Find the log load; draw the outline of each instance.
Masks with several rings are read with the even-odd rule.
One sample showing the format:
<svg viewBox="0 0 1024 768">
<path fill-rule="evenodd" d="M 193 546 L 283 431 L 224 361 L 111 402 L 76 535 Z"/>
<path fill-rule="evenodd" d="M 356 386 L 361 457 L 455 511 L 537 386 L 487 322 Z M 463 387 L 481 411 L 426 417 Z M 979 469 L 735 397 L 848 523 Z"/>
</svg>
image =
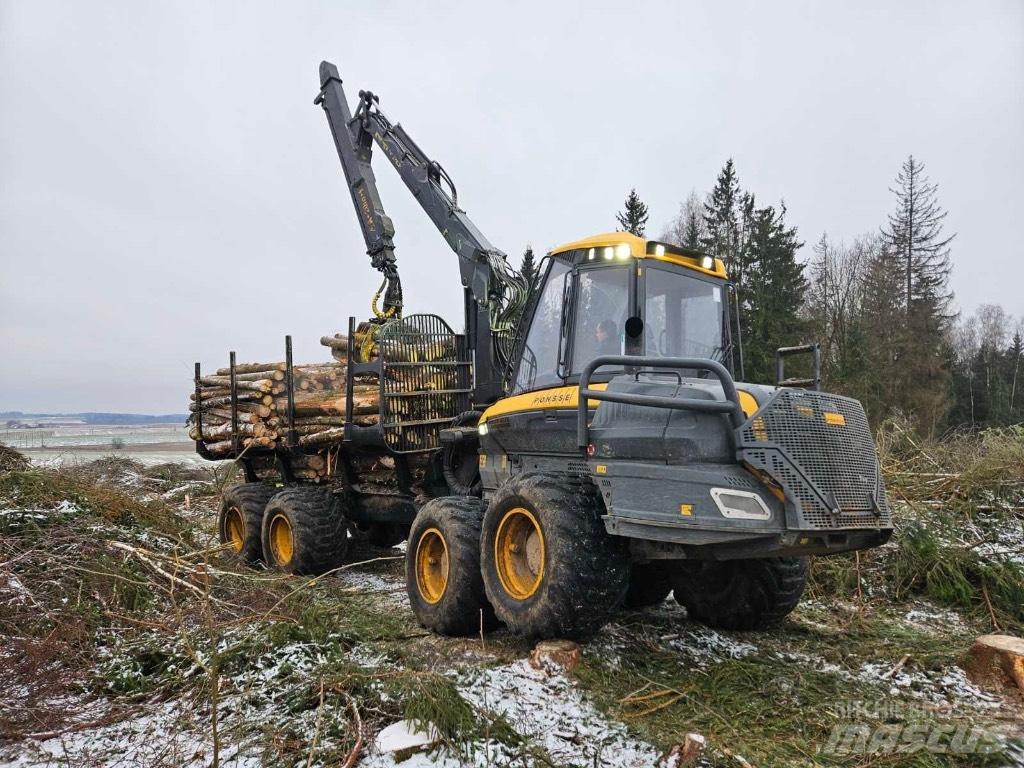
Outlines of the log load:
<svg viewBox="0 0 1024 768">
<path fill-rule="evenodd" d="M 237 428 L 232 429 L 231 369 L 221 368 L 198 379 L 198 390 L 190 394 L 189 436 L 202 444 L 212 457 L 235 458 L 288 447 L 287 365 L 283 362 L 236 363 L 234 381 Z M 411 348 L 395 344 L 383 352 L 386 360 L 400 365 L 385 368 L 384 387 L 376 374 L 360 374 L 352 380 L 351 411 L 354 426 L 369 427 L 380 424 L 383 413 L 391 429 L 400 431 L 413 446 L 418 438 L 417 425 L 434 424 L 454 417 L 458 372 L 452 367 L 434 363 L 452 352 L 443 342 Z M 345 415 L 349 405 L 347 367 L 349 338 L 340 334 L 321 337 L 321 343 L 330 350 L 334 361 L 292 366 L 295 443 L 304 455 L 292 458 L 297 477 L 318 483 L 334 475 L 338 468 L 337 454 L 345 435 Z M 373 336 L 374 325 L 361 323 L 354 334 L 353 359 L 373 361 L 381 354 Z M 358 474 L 363 482 L 393 486 L 394 466 L 378 462 Z M 274 472 L 272 456 L 266 463 L 267 472 Z M 382 409 L 382 388 L 386 399 Z"/>
</svg>

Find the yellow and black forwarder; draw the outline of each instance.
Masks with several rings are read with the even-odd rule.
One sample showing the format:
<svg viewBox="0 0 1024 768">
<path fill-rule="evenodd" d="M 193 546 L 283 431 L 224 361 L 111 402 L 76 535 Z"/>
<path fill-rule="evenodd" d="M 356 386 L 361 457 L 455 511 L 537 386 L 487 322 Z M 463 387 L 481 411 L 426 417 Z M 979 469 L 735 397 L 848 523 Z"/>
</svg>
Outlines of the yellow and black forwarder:
<svg viewBox="0 0 1024 768">
<path fill-rule="evenodd" d="M 398 465 L 412 454 L 428 452 L 438 471 L 433 498 L 407 498 L 394 504 L 359 497 L 358 479 L 343 471 L 330 489 L 283 481 L 276 490 L 318 515 L 319 525 L 299 526 L 274 545 L 312 566 L 333 562 L 316 554 L 341 544 L 345 523 L 408 525 L 406 572 L 410 604 L 422 625 L 444 634 L 467 634 L 498 621 L 529 637 L 582 637 L 596 630 L 620 607 L 656 603 L 672 593 L 692 617 L 715 627 L 751 630 L 776 624 L 795 607 L 805 586 L 808 557 L 879 546 L 891 536 L 891 517 L 867 420 L 858 401 L 818 391 L 817 349 L 812 346 L 778 350 L 778 381 L 773 386 L 735 382 L 733 374 L 742 351 L 730 339 L 730 312 L 735 310 L 723 262 L 708 255 L 619 232 L 600 234 L 552 249 L 541 262 L 539 284 L 532 290 L 466 216 L 449 175 L 380 111 L 376 95 L 361 90 L 355 115 L 350 112 L 336 66 L 323 62 L 317 103 L 325 110 L 374 267 L 383 272 L 379 370 L 389 367 L 387 338 L 401 346 L 406 367 L 420 336 L 434 345 L 441 334 L 452 351 L 446 363 L 466 369 L 466 387 L 445 394 L 446 417 L 430 425 L 404 425 L 383 396 L 379 426 L 347 429 L 341 454 L 374 451 L 394 457 Z M 370 163 L 373 144 L 382 150 L 458 257 L 465 298 L 465 334 L 454 334 L 439 317 L 403 314 L 391 221 L 383 211 Z M 785 380 L 783 359 L 800 351 L 815 356 L 814 372 L 808 380 Z M 263 516 L 269 490 L 254 493 L 253 519 Z M 420 430 L 415 446 L 402 441 L 412 427 Z"/>
</svg>

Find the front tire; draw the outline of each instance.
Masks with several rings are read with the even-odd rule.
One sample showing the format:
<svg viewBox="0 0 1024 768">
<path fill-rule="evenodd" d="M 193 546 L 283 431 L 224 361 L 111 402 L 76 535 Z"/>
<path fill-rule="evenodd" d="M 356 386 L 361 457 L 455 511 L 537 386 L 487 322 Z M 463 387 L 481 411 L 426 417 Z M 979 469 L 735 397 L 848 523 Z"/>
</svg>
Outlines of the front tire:
<svg viewBox="0 0 1024 768">
<path fill-rule="evenodd" d="M 480 539 L 481 523 L 486 505 L 479 498 L 464 496 L 450 496 L 432 500 L 420 509 L 410 529 L 406 554 L 406 585 L 411 607 L 421 625 L 440 634 L 457 636 L 474 634 L 482 628 L 489 629 L 495 625 L 494 613 L 486 597 L 480 573 Z"/>
<path fill-rule="evenodd" d="M 602 627 L 622 604 L 628 584 L 629 564 L 625 543 L 607 534 L 600 519 L 601 501 L 593 484 L 581 477 L 528 474 L 514 477 L 502 485 L 491 500 L 483 519 L 480 556 L 485 590 L 498 618 L 517 634 L 531 638 L 584 638 Z"/>
<path fill-rule="evenodd" d="M 268 567 L 288 573 L 306 575 L 318 575 L 338 567 L 343 562 L 347 549 L 348 527 L 340 504 L 326 491 L 311 487 L 292 487 L 278 493 L 268 503 L 263 517 L 262 536 L 263 550 Z"/>
<path fill-rule="evenodd" d="M 686 608 L 690 617 L 711 627 L 729 630 L 760 630 L 779 625 L 798 603 L 806 586 L 808 567 L 808 558 L 761 558 L 718 561 L 704 561 L 682 562 L 671 577 L 675 599 Z"/>
<path fill-rule="evenodd" d="M 247 563 L 257 563 L 263 559 L 263 552 L 261 534 L 264 511 L 269 500 L 280 490 L 268 484 L 257 482 L 236 485 L 225 492 L 223 498 L 218 520 L 218 530 L 220 543 L 229 545 L 229 550 Z"/>
</svg>

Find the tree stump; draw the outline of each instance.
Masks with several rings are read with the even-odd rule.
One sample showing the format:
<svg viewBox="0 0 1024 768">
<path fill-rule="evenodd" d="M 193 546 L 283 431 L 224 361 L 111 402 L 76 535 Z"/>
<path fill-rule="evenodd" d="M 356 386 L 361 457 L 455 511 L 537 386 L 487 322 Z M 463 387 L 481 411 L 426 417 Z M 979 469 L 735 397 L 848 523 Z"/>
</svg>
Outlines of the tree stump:
<svg viewBox="0 0 1024 768">
<path fill-rule="evenodd" d="M 683 742 L 672 747 L 664 761 L 664 766 L 679 766 L 695 764 L 706 746 L 706 740 L 703 735 L 696 733 L 686 733 Z"/>
<path fill-rule="evenodd" d="M 581 650 L 579 644 L 568 640 L 546 640 L 538 643 L 530 655 L 529 662 L 532 667 L 538 670 L 548 672 L 571 672 L 578 666 L 581 656 Z"/>
<path fill-rule="evenodd" d="M 978 638 L 966 656 L 964 668 L 970 678 L 977 684 L 991 686 L 994 682 L 1004 686 L 1006 676 L 1010 679 L 1020 692 L 1024 695 L 1024 639 L 1007 635 L 983 635 Z"/>
</svg>

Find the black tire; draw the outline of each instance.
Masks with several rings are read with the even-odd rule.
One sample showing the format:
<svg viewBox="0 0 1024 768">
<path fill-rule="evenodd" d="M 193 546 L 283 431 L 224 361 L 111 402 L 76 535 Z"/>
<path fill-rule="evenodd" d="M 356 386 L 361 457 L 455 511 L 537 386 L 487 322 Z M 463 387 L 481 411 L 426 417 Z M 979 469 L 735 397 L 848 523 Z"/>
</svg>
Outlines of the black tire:
<svg viewBox="0 0 1024 768">
<path fill-rule="evenodd" d="M 263 560 L 262 537 L 262 522 L 265 508 L 269 500 L 281 490 L 268 484 L 258 482 L 237 485 L 227 490 L 224 494 L 218 520 L 218 529 L 219 539 L 222 544 L 234 544 L 230 551 L 246 562 L 257 563 Z"/>
<path fill-rule="evenodd" d="M 629 608 L 640 608 L 662 603 L 672 590 L 671 577 L 671 568 L 664 562 L 654 562 L 635 564 L 632 567 L 624 605 Z"/>
<path fill-rule="evenodd" d="M 484 515 L 481 540 L 481 567 L 486 594 L 497 615 L 514 633 L 530 638 L 585 638 L 600 628 L 624 602 L 630 569 L 625 541 L 608 535 L 599 516 L 603 508 L 597 490 L 589 480 L 571 475 L 526 474 L 511 478 L 497 490 Z M 499 535 L 508 545 L 500 559 L 496 551 Z M 534 531 L 516 545 L 516 529 Z M 516 591 L 516 585 L 527 587 Z"/>
<path fill-rule="evenodd" d="M 806 585 L 808 570 L 808 558 L 762 558 L 719 561 L 697 561 L 681 563 L 671 576 L 675 599 L 686 608 L 690 617 L 711 627 L 732 630 L 746 630 L 765 629 L 779 625 L 798 603 Z"/>
<path fill-rule="evenodd" d="M 371 523 L 366 531 L 365 538 L 371 545 L 381 548 L 391 548 L 408 538 L 410 528 L 408 524 L 394 523 Z"/>
<path fill-rule="evenodd" d="M 481 523 L 486 505 L 478 498 L 466 496 L 451 496 L 432 500 L 421 508 L 412 525 L 409 535 L 406 556 L 406 585 L 411 607 L 421 625 L 440 634 L 457 636 L 475 634 L 480 631 L 482 610 L 484 629 L 493 628 L 496 624 L 493 611 L 486 598 L 480 572 L 480 537 Z M 447 554 L 446 563 L 429 562 L 430 549 L 439 547 Z M 438 582 L 439 573 L 444 573 L 442 588 Z"/>
<path fill-rule="evenodd" d="M 278 493 L 267 504 L 263 519 L 262 541 L 266 564 L 272 569 L 295 574 L 318 575 L 337 567 L 343 562 L 348 546 L 348 528 L 341 504 L 329 493 L 319 488 L 307 487 L 292 487 Z M 284 529 L 290 534 L 290 553 L 284 552 Z"/>
<path fill-rule="evenodd" d="M 481 496 L 482 485 L 478 461 L 479 456 L 475 441 L 470 448 L 462 444 L 447 445 L 442 449 L 441 460 L 443 475 L 452 496 Z M 469 411 L 459 414 L 453 421 L 451 426 L 476 426 L 481 414 L 477 411 Z"/>
</svg>

